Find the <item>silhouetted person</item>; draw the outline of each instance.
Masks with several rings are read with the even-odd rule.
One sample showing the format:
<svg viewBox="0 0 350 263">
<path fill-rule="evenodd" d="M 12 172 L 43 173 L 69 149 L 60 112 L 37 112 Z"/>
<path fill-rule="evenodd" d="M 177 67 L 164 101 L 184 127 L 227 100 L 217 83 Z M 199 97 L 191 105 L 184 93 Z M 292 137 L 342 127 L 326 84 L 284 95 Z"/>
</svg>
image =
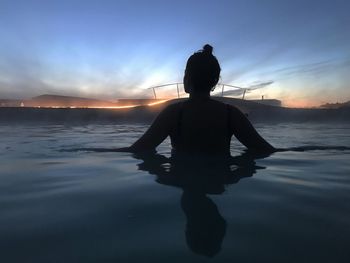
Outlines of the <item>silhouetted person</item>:
<svg viewBox="0 0 350 263">
<path fill-rule="evenodd" d="M 185 92 L 189 94 L 189 99 L 185 101 L 172 104 L 166 107 L 157 117 L 146 133 L 130 147 L 118 149 L 120 151 L 128 151 L 135 152 L 149 150 L 153 150 L 168 136 L 170 136 L 173 149 L 177 151 L 189 152 L 222 153 L 229 153 L 230 149 L 230 142 L 233 134 L 243 144 L 249 149 L 272 152 L 274 148 L 260 136 L 243 113 L 235 107 L 217 101 L 210 98 L 210 93 L 218 83 L 221 69 L 217 59 L 212 53 L 213 48 L 209 45 L 205 45 L 202 50 L 195 53 L 188 59 L 183 80 Z"/>
</svg>

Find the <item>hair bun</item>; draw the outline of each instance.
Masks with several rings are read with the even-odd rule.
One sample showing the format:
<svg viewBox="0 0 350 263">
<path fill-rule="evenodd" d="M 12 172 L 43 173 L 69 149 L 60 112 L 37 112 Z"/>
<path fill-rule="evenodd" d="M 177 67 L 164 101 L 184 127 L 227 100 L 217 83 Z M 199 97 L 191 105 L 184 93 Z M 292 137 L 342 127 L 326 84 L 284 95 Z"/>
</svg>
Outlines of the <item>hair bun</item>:
<svg viewBox="0 0 350 263">
<path fill-rule="evenodd" d="M 203 53 L 206 53 L 211 55 L 213 51 L 213 47 L 211 45 L 207 44 L 203 46 Z"/>
</svg>

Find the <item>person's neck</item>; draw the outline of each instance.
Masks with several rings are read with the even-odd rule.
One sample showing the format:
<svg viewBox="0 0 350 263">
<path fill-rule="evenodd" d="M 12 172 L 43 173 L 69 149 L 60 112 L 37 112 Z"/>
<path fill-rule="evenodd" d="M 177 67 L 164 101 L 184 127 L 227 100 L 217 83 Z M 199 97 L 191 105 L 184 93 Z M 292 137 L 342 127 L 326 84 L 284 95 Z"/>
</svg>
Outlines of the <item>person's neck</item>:
<svg viewBox="0 0 350 263">
<path fill-rule="evenodd" d="M 198 92 L 194 92 L 196 93 L 190 93 L 189 98 L 189 99 L 193 100 L 197 100 L 208 99 L 210 98 L 210 93 Z"/>
</svg>

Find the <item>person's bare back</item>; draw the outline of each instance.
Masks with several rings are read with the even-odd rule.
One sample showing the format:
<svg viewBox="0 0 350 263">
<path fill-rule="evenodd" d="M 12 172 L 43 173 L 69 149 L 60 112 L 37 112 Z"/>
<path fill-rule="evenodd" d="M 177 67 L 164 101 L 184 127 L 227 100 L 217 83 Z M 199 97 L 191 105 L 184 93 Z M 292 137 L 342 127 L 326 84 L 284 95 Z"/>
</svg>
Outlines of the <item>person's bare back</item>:
<svg viewBox="0 0 350 263">
<path fill-rule="evenodd" d="M 173 132 L 170 135 L 172 146 L 175 150 L 189 151 L 212 152 L 218 152 L 229 151 L 231 137 L 232 133 L 230 129 L 229 111 L 227 105 L 211 99 L 190 99 L 184 102 L 176 104 L 176 116 Z"/>
</svg>

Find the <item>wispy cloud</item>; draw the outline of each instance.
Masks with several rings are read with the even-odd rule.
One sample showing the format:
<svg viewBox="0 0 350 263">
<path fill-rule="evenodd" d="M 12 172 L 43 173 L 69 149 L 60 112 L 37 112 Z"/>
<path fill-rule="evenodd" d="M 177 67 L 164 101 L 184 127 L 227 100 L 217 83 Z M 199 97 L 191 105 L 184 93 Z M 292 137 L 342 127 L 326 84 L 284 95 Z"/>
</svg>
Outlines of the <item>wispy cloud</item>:
<svg viewBox="0 0 350 263">
<path fill-rule="evenodd" d="M 294 77 L 298 75 L 318 75 L 331 72 L 332 71 L 338 70 L 339 68 L 350 67 L 350 58 L 344 58 L 342 59 L 331 59 L 317 62 L 313 63 L 302 64 L 285 67 L 280 68 L 270 72 L 266 72 L 266 74 L 270 74 L 279 77 L 277 78 Z"/>
</svg>

